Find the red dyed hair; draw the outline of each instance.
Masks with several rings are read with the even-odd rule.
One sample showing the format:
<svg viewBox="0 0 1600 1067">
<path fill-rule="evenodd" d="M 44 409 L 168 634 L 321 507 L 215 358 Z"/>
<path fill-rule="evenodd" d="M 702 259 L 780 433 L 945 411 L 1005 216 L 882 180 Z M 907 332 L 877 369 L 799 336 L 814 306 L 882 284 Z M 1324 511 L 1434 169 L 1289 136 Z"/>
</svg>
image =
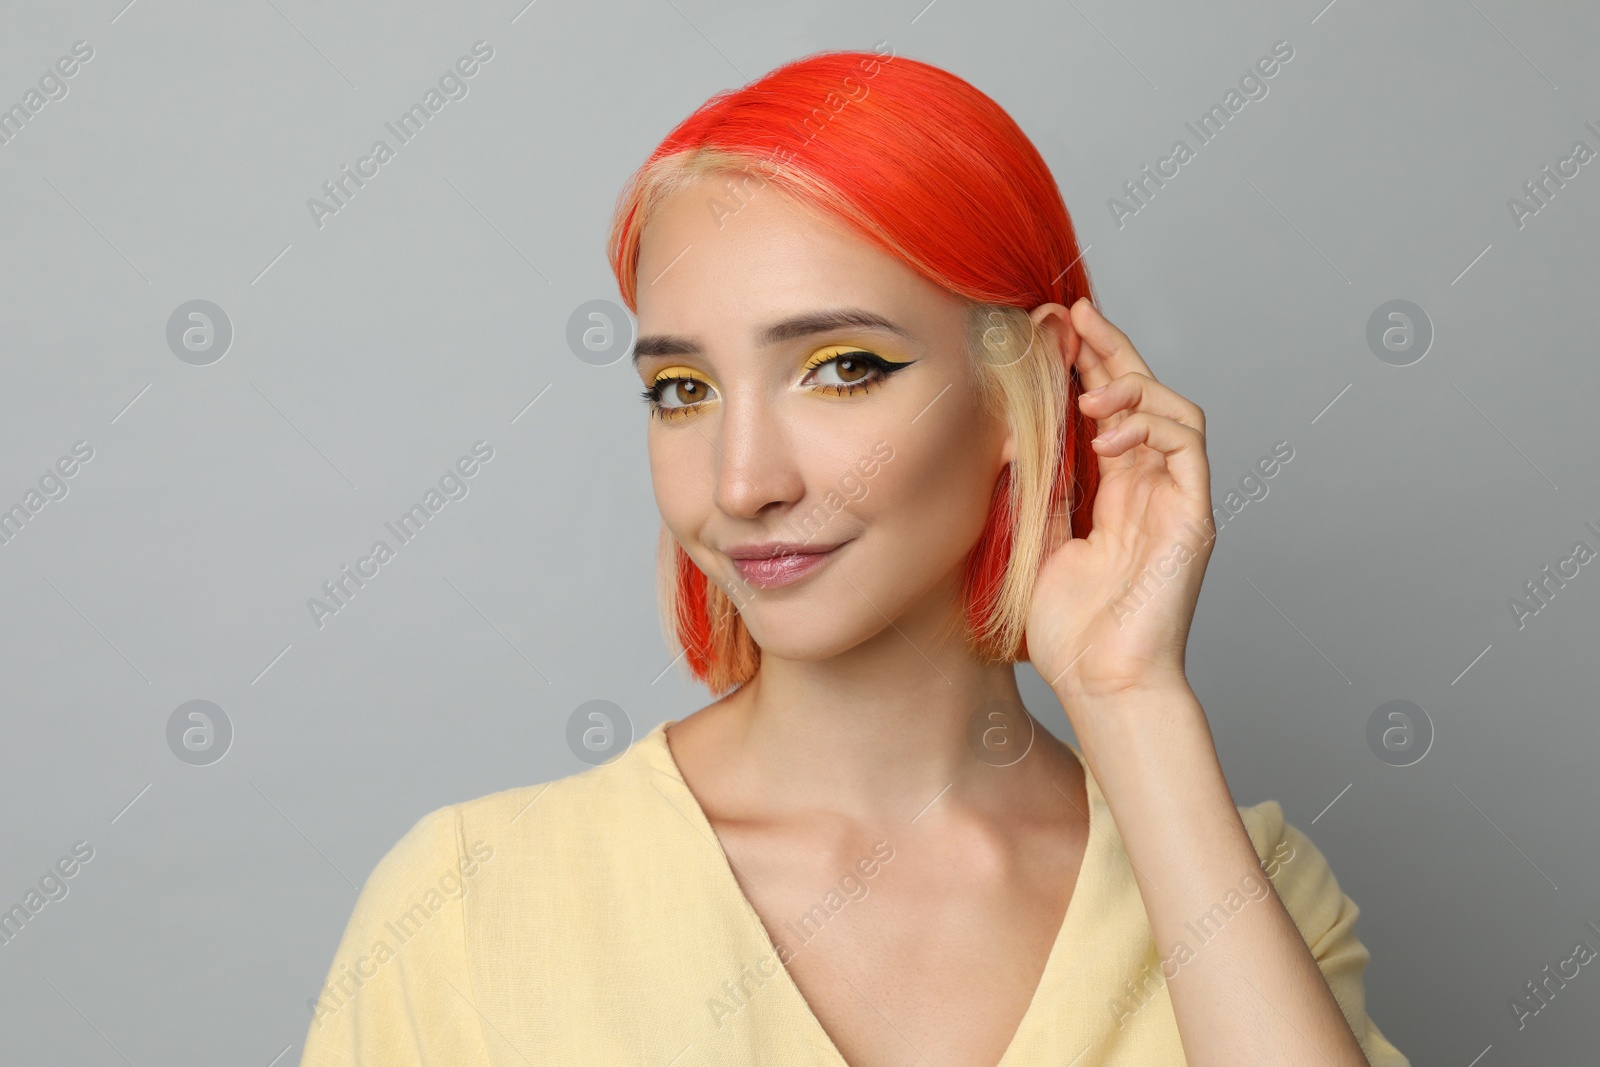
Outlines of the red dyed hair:
<svg viewBox="0 0 1600 1067">
<path fill-rule="evenodd" d="M 718 92 L 672 130 L 630 180 L 618 200 L 607 251 L 623 300 L 636 315 L 637 271 L 641 234 L 654 209 L 698 158 L 712 157 L 712 169 L 738 168 L 761 176 L 798 201 L 837 219 L 856 235 L 934 283 L 968 300 L 978 313 L 1095 298 L 1065 204 L 1047 165 L 1025 134 L 999 105 L 965 80 L 933 65 L 884 52 L 832 51 L 797 59 L 738 89 Z M 662 526 L 663 555 L 673 573 L 661 576 L 670 624 L 694 676 L 717 692 L 747 682 L 759 665 L 759 652 L 725 593 L 699 569 Z M 1019 494 L 1009 465 L 997 482 L 984 534 L 969 556 L 964 585 L 968 634 L 983 656 L 1006 663 L 1028 657 L 1015 615 L 1003 631 L 991 626 L 1013 558 Z M 1098 479 L 1098 457 L 1088 445 L 1096 424 L 1077 409 L 1081 383 L 1075 366 L 1065 372 L 1065 409 L 1048 422 L 1056 436 L 1048 467 L 1049 512 L 1060 516 L 1069 500 L 1071 536 L 1087 536 Z"/>
</svg>

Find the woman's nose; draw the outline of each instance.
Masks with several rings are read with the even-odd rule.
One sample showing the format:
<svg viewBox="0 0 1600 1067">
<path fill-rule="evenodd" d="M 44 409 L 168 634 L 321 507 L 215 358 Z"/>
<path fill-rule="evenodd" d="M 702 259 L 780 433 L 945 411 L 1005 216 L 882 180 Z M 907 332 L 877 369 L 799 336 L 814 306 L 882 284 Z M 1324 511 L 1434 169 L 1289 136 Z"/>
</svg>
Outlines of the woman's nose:
<svg viewBox="0 0 1600 1067">
<path fill-rule="evenodd" d="M 765 399 L 746 396 L 722 399 L 716 427 L 707 429 L 717 467 L 715 502 L 729 516 L 751 519 L 759 517 L 774 504 L 790 505 L 802 498 L 805 491 L 797 449 L 807 447 Z"/>
</svg>

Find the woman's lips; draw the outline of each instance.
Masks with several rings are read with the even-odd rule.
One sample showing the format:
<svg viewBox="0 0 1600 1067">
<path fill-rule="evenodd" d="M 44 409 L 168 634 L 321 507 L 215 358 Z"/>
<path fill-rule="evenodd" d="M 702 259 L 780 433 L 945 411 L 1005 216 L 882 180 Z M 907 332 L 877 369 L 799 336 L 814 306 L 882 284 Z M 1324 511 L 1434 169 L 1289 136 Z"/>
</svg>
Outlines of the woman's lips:
<svg viewBox="0 0 1600 1067">
<path fill-rule="evenodd" d="M 787 554 L 765 559 L 734 559 L 733 563 L 745 582 L 758 588 L 774 588 L 789 585 L 812 573 L 834 557 L 843 544 L 825 552 Z"/>
</svg>

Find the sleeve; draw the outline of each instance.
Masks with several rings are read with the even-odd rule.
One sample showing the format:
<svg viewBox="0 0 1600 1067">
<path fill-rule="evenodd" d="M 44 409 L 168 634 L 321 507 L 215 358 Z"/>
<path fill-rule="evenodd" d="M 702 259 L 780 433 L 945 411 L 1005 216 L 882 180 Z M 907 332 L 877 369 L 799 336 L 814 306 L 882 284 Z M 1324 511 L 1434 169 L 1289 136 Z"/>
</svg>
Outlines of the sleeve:
<svg viewBox="0 0 1600 1067">
<path fill-rule="evenodd" d="M 452 805 L 425 815 L 382 857 L 362 887 L 314 1008 L 300 1067 L 422 1067 L 426 1064 L 450 1064 L 454 1067 L 488 1067 L 490 1062 L 467 963 L 463 909 L 464 881 L 474 873 L 461 845 L 460 813 Z"/>
<path fill-rule="evenodd" d="M 1388 1040 L 1366 1012 L 1363 974 L 1371 954 L 1353 932 L 1360 908 L 1343 893 L 1325 857 L 1304 833 L 1284 820 L 1280 803 L 1270 800 L 1245 809 L 1247 826 L 1254 832 L 1263 863 L 1279 897 L 1302 934 L 1372 1067 L 1411 1067 L 1409 1060 Z"/>
</svg>

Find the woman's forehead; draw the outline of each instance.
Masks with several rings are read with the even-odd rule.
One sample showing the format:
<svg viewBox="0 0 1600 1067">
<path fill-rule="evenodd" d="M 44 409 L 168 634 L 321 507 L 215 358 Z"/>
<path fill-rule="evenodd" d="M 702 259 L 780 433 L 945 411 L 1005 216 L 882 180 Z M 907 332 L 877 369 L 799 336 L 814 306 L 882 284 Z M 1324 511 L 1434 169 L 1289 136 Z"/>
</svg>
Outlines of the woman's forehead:
<svg viewBox="0 0 1600 1067">
<path fill-rule="evenodd" d="M 693 187 L 674 193 L 641 233 L 636 302 L 642 329 L 679 333 L 695 325 L 740 322 L 754 331 L 788 316 L 836 307 L 861 307 L 908 326 L 931 315 L 950 315 L 957 299 L 864 240 L 824 221 L 768 188 L 765 201 L 750 199 L 738 214 L 716 221 L 705 205 L 706 189 Z"/>
</svg>

